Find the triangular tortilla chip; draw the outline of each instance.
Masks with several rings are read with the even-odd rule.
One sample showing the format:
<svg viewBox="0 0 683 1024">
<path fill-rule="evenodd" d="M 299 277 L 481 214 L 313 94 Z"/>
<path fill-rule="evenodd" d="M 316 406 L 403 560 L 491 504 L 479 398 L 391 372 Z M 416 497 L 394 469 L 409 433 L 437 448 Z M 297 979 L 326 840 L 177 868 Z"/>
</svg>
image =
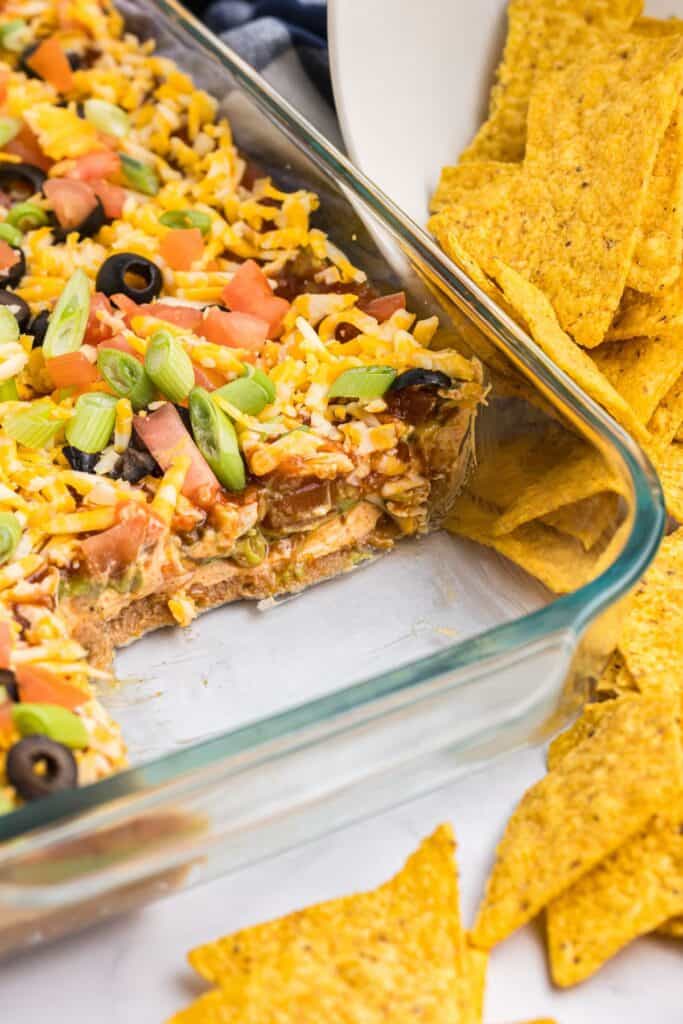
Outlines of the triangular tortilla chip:
<svg viewBox="0 0 683 1024">
<path fill-rule="evenodd" d="M 449 205 L 433 217 L 429 225 L 447 253 L 455 237 L 487 275 L 496 277 L 493 267 L 498 258 L 517 271 L 547 296 L 563 329 L 584 348 L 601 344 L 617 311 L 635 251 L 653 169 L 663 139 L 678 104 L 683 77 L 683 40 L 675 36 L 655 40 L 636 36 L 611 42 L 596 67 L 589 54 L 581 54 L 585 62 L 545 76 L 537 85 L 529 104 L 527 153 L 523 164 L 513 164 L 484 176 L 484 183 L 470 188 L 470 168 L 463 164 L 461 188 L 457 188 L 457 167 L 448 183 Z"/>
<path fill-rule="evenodd" d="M 614 702 L 614 710 L 600 718 L 593 734 L 568 753 L 559 764 L 525 794 L 508 823 L 472 934 L 473 943 L 488 950 L 529 920 L 642 827 L 658 811 L 678 798 L 681 784 L 681 746 L 677 720 L 678 702 L 667 698 L 640 698 Z"/>
<path fill-rule="evenodd" d="M 683 246 L 683 107 L 680 101 L 661 145 L 647 192 L 633 260 L 627 279 L 628 286 L 649 294 L 655 294 L 675 282 L 680 272 Z"/>
<path fill-rule="evenodd" d="M 592 351 L 591 355 L 599 369 L 628 404 L 641 422 L 646 425 L 657 408 L 683 372 L 683 330 L 678 336 L 666 338 L 638 338 L 626 341 L 607 343 Z"/>
<path fill-rule="evenodd" d="M 463 493 L 458 498 L 445 523 L 446 528 L 453 533 L 494 549 L 528 572 L 555 593 L 567 593 L 576 590 L 597 576 L 605 565 L 613 559 L 612 553 L 606 556 L 611 544 L 598 554 L 586 551 L 580 542 L 539 522 L 528 523 L 509 533 L 500 536 L 494 535 L 494 527 L 499 518 L 497 510 L 478 502 L 468 493 Z"/>
<path fill-rule="evenodd" d="M 613 526 L 618 517 L 619 499 L 618 495 L 613 493 L 599 493 L 591 497 L 567 505 L 542 517 L 541 522 L 580 541 L 586 551 L 590 551 Z"/>
<path fill-rule="evenodd" d="M 657 929 L 658 933 L 671 938 L 683 939 L 683 916 L 679 916 L 674 918 L 673 918 Z"/>
<path fill-rule="evenodd" d="M 496 265 L 496 278 L 509 302 L 527 324 L 532 337 L 543 351 L 548 356 L 584 390 L 632 434 L 645 443 L 649 438 L 648 433 L 629 405 L 600 371 L 593 360 L 575 344 L 559 325 L 551 304 L 543 293 L 510 267 L 498 261 Z"/>
<path fill-rule="evenodd" d="M 607 31 L 622 32 L 629 28 L 642 9 L 642 0 L 612 0 L 608 4 L 601 0 L 511 0 L 508 9 L 508 34 L 502 62 L 491 94 L 489 116 L 473 142 L 463 155 L 464 160 L 489 160 L 519 161 L 524 157 L 528 106 L 534 85 L 542 75 L 575 62 L 578 53 L 584 54 L 597 43 L 602 45 Z"/>
<path fill-rule="evenodd" d="M 566 505 L 571 504 L 607 491 L 623 495 L 626 491 L 626 485 L 606 462 L 600 452 L 585 445 L 577 444 L 575 452 L 567 459 L 559 462 L 534 482 L 507 508 L 494 525 L 494 534 L 498 536 L 508 533 L 526 523 L 556 511 Z"/>
<path fill-rule="evenodd" d="M 683 423 L 683 374 L 665 396 L 653 414 L 648 426 L 654 444 L 661 447 L 667 446 L 675 440 Z"/>
<path fill-rule="evenodd" d="M 622 948 L 638 937 L 652 931 L 676 914 L 683 912 L 683 812 L 675 816 L 657 816 L 634 836 L 550 904 L 547 909 L 547 935 L 552 976 L 557 985 L 566 987 L 579 983 L 592 975 Z"/>
<path fill-rule="evenodd" d="M 190 963 L 203 976 L 221 989 L 202 998 L 202 1012 L 212 1013 L 216 1022 L 232 1021 L 229 1007 L 238 1007 L 240 1024 L 296 1020 L 300 1024 L 339 1020 L 366 1024 L 412 1024 L 417 1018 L 426 1024 L 456 1024 L 468 1020 L 463 1011 L 465 965 L 465 941 L 460 927 L 457 873 L 454 858 L 455 844 L 450 826 L 442 826 L 426 840 L 394 879 L 374 891 L 320 904 L 269 923 L 253 927 L 196 949 L 189 955 Z M 174 1018 L 174 1024 L 204 1020 L 191 1008 Z"/>
<path fill-rule="evenodd" d="M 656 558 L 638 587 L 631 601 L 630 609 L 622 627 L 619 646 L 631 675 L 641 692 L 649 694 L 680 692 L 683 685 L 683 528 L 664 539 Z"/>
</svg>

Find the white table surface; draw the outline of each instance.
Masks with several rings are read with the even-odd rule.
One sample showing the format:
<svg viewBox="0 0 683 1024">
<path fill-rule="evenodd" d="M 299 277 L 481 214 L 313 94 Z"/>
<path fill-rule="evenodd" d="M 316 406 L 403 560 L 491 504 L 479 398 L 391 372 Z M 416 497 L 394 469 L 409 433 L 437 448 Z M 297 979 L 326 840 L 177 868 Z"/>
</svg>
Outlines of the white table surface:
<svg viewBox="0 0 683 1024">
<path fill-rule="evenodd" d="M 237 874 L 191 890 L 60 942 L 0 964 L 0 1022 L 10 1024 L 158 1024 L 206 988 L 187 966 L 183 955 L 193 945 L 310 903 L 376 885 L 390 876 L 424 836 L 443 820 L 452 821 L 458 838 L 465 921 L 470 923 L 499 833 L 518 795 L 544 771 L 541 753 L 521 752 L 419 800 Z M 592 980 L 568 992 L 554 992 L 548 982 L 540 927 L 534 924 L 498 947 L 491 961 L 485 1019 L 488 1024 L 508 1024 L 550 1014 L 561 1024 L 681 1024 L 683 1013 L 681 974 L 683 943 L 656 938 L 644 938 L 622 953 Z"/>
</svg>

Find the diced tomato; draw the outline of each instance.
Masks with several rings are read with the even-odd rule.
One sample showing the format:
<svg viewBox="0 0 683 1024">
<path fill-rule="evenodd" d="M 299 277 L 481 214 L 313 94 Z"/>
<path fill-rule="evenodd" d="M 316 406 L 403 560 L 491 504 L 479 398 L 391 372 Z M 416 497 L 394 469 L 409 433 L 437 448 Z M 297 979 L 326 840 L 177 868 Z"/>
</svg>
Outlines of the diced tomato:
<svg viewBox="0 0 683 1024">
<path fill-rule="evenodd" d="M 136 352 L 123 335 L 118 334 L 106 339 L 101 344 L 101 348 L 112 348 L 130 355 L 142 362 L 144 361 L 143 356 Z"/>
<path fill-rule="evenodd" d="M 130 327 L 130 319 L 136 315 L 140 315 L 140 306 L 123 293 L 116 293 L 111 296 L 111 303 L 123 313 L 126 324 Z"/>
<path fill-rule="evenodd" d="M 47 669 L 29 664 L 17 666 L 15 672 L 20 700 L 29 703 L 44 703 L 60 705 L 69 709 L 73 709 L 88 700 L 87 694 L 80 689 L 64 681 Z"/>
<path fill-rule="evenodd" d="M 195 386 L 202 387 L 209 391 L 215 390 L 223 384 L 226 379 L 213 371 L 207 370 L 193 363 L 195 382 Z"/>
<path fill-rule="evenodd" d="M 5 103 L 7 96 L 7 88 L 10 78 L 10 71 L 8 68 L 0 69 L 0 104 Z"/>
<path fill-rule="evenodd" d="M 91 187 L 102 203 L 106 217 L 111 220 L 120 218 L 123 213 L 124 204 L 127 196 L 126 190 L 120 186 L 101 179 L 96 179 L 88 182 Z"/>
<path fill-rule="evenodd" d="M 248 313 L 240 312 L 226 312 L 215 307 L 211 307 L 207 312 L 201 325 L 200 332 L 208 341 L 216 344 L 239 348 L 244 348 L 254 352 L 260 352 L 267 339 L 270 325 L 264 320 Z"/>
<path fill-rule="evenodd" d="M 6 745 L 9 741 L 14 731 L 14 727 L 12 711 L 13 703 L 10 701 L 5 701 L 0 704 L 0 738 Z"/>
<path fill-rule="evenodd" d="M 70 387 L 83 388 L 97 380 L 99 376 L 97 366 L 88 360 L 86 356 L 80 351 L 75 351 L 51 358 L 46 360 L 46 368 L 55 388 L 65 388 Z"/>
<path fill-rule="evenodd" d="M 138 315 L 145 315 L 157 318 L 194 333 L 198 333 L 202 318 L 202 310 L 193 307 L 177 306 L 161 302 L 139 306 Z"/>
<path fill-rule="evenodd" d="M 98 316 L 99 312 L 113 313 L 112 307 L 107 296 L 103 293 L 97 292 L 91 296 L 89 316 L 84 337 L 84 343 L 95 346 L 112 336 L 113 332 L 112 328 L 108 325 L 103 323 Z"/>
<path fill-rule="evenodd" d="M 170 229 L 164 236 L 160 244 L 160 255 L 172 269 L 182 271 L 190 270 L 194 262 L 200 259 L 204 252 L 204 243 L 202 235 L 198 228 Z"/>
<path fill-rule="evenodd" d="M 97 198 L 91 186 L 84 182 L 63 178 L 52 178 L 45 181 L 43 190 L 54 211 L 60 226 L 66 230 L 74 229 L 81 225 L 95 208 L 97 203 Z"/>
<path fill-rule="evenodd" d="M 16 136 L 5 145 L 5 151 L 19 157 L 23 161 L 38 167 L 46 173 L 50 170 L 54 162 L 44 153 L 35 135 L 25 122 Z"/>
<path fill-rule="evenodd" d="M 0 669 L 8 669 L 10 665 L 10 659 L 12 644 L 12 635 L 9 623 L 5 622 L 0 622 Z"/>
<path fill-rule="evenodd" d="M 61 93 L 69 92 L 73 86 L 73 73 L 67 57 L 57 37 L 51 36 L 40 43 L 36 49 L 26 60 L 27 65 L 40 77 L 45 81 L 51 84 Z"/>
<path fill-rule="evenodd" d="M 282 320 L 289 308 L 289 302 L 273 294 L 267 277 L 255 261 L 248 260 L 239 267 L 232 280 L 223 290 L 222 297 L 231 310 L 249 314 L 267 322 L 269 326 L 269 336 L 275 336 L 281 325 Z"/>
<path fill-rule="evenodd" d="M 121 162 L 118 154 L 108 149 L 92 152 L 78 158 L 73 162 L 73 166 L 65 175 L 70 178 L 88 181 L 98 179 L 105 179 L 120 172 Z"/>
<path fill-rule="evenodd" d="M 385 321 L 390 318 L 393 313 L 400 309 L 405 309 L 406 305 L 406 299 L 404 291 L 400 291 L 382 296 L 372 299 L 365 303 L 359 303 L 360 308 L 366 313 L 374 318 L 380 323 Z"/>
<path fill-rule="evenodd" d="M 145 539 L 149 518 L 147 514 L 140 509 L 133 508 L 129 514 L 113 527 L 91 536 L 82 542 L 81 550 L 87 571 L 90 576 L 119 575 L 135 561 Z"/>
<path fill-rule="evenodd" d="M 11 247 L 8 243 L 3 240 L 0 240 L 0 271 L 8 270 L 10 268 L 21 258 L 19 252 Z"/>
<path fill-rule="evenodd" d="M 218 481 L 197 447 L 183 423 L 178 412 L 172 404 L 167 403 L 146 417 L 136 416 L 134 422 L 135 430 L 154 457 L 164 470 L 168 469 L 174 457 L 180 454 L 190 457 L 190 466 L 183 488 L 185 496 L 203 505 L 211 504 L 219 488 Z"/>
</svg>

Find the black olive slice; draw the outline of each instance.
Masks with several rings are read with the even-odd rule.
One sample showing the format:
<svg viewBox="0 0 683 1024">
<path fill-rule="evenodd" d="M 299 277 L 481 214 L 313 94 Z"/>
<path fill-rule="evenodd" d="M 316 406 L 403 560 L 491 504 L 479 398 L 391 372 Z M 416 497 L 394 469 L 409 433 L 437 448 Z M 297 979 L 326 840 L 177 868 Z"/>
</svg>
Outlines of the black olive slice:
<svg viewBox="0 0 683 1024">
<path fill-rule="evenodd" d="M 72 468 L 76 471 L 88 473 L 94 473 L 95 467 L 100 457 L 100 453 L 88 453 L 70 445 L 65 445 L 62 450 Z"/>
<path fill-rule="evenodd" d="M 49 320 L 49 311 L 43 310 L 33 318 L 28 327 L 26 333 L 33 336 L 33 348 L 41 347 L 43 343 L 47 329 Z"/>
<path fill-rule="evenodd" d="M 160 269 L 151 261 L 135 253 L 117 253 L 104 261 L 98 272 L 96 280 L 96 290 L 110 296 L 121 293 L 136 302 L 142 304 L 152 301 L 160 294 L 163 282 Z M 131 278 L 140 280 L 140 285 L 135 281 L 131 281 Z"/>
<path fill-rule="evenodd" d="M 163 475 L 161 468 L 149 451 L 129 447 L 122 455 L 109 475 L 114 479 L 121 479 L 132 484 L 137 484 L 147 476 L 159 477 Z"/>
<path fill-rule="evenodd" d="M 63 227 L 61 224 L 52 229 L 55 241 L 59 242 L 63 242 L 70 233 L 74 232 L 78 233 L 79 238 L 91 237 L 97 234 L 107 221 L 103 205 L 99 197 L 96 197 L 96 204 L 80 224 L 69 227 Z"/>
<path fill-rule="evenodd" d="M 28 305 L 21 297 L 10 291 L 4 290 L 0 290 L 0 305 L 7 307 L 15 317 L 18 323 L 21 332 L 25 333 L 31 317 L 30 309 Z"/>
<path fill-rule="evenodd" d="M 5 691 L 9 700 L 15 703 L 19 701 L 19 696 L 17 684 L 14 672 L 8 669 L 0 669 L 0 687 L 4 688 Z"/>
<path fill-rule="evenodd" d="M 452 382 L 448 375 L 440 371 L 436 371 L 419 368 L 413 368 L 402 373 L 394 379 L 388 390 L 392 392 L 398 392 L 407 388 L 414 387 L 434 389 L 446 389 L 452 387 Z"/>
<path fill-rule="evenodd" d="M 10 748 L 6 760 L 6 774 L 9 781 L 23 799 L 28 801 L 44 797 L 63 790 L 73 788 L 77 785 L 77 763 L 71 750 L 61 744 L 41 735 L 35 735 L 22 738 Z"/>
<path fill-rule="evenodd" d="M 13 246 L 14 251 L 18 253 L 19 259 L 11 266 L 0 272 L 0 289 L 4 289 L 8 286 L 13 287 L 19 284 L 26 271 L 26 266 L 25 257 L 22 249 Z"/>
<path fill-rule="evenodd" d="M 4 193 L 8 194 L 13 201 L 22 201 L 40 192 L 46 179 L 46 173 L 35 165 L 27 163 L 2 163 L 0 167 L 0 188 Z"/>
</svg>

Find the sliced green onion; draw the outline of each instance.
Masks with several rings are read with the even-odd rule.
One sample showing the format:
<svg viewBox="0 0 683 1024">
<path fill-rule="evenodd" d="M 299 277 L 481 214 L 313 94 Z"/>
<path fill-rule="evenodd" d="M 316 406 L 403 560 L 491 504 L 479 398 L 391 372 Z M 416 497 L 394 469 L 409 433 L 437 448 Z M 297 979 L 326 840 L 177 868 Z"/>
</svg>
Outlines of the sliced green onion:
<svg viewBox="0 0 683 1024">
<path fill-rule="evenodd" d="M 206 213 L 202 211 L 187 209 L 166 212 L 159 218 L 159 222 L 165 226 L 174 229 L 198 228 L 204 237 L 210 231 L 211 223 L 211 217 Z"/>
<path fill-rule="evenodd" d="M 63 706 L 44 703 L 26 703 L 22 702 L 12 705 L 12 722 L 22 737 L 33 735 L 42 735 L 73 749 L 84 748 L 89 745 L 89 736 L 83 720 L 78 716 Z"/>
<path fill-rule="evenodd" d="M 90 392 L 80 396 L 76 401 L 74 416 L 66 423 L 66 438 L 69 444 L 87 453 L 93 454 L 102 451 L 108 443 L 114 430 L 117 398 L 101 392 Z"/>
<path fill-rule="evenodd" d="M 218 389 L 216 393 L 242 412 L 252 416 L 257 416 L 269 403 L 268 394 L 256 379 L 245 376 L 236 379 Z"/>
<path fill-rule="evenodd" d="M 87 99 L 83 106 L 85 118 L 99 130 L 105 134 L 118 138 L 123 138 L 127 136 L 130 130 L 130 122 L 128 114 L 120 107 L 106 101 L 98 99 Z"/>
<path fill-rule="evenodd" d="M 126 182 L 130 187 L 145 194 L 156 195 L 159 190 L 159 180 L 154 168 L 120 152 L 121 169 Z"/>
<path fill-rule="evenodd" d="M 396 376 L 396 372 L 393 368 L 384 366 L 366 366 L 362 367 L 354 367 L 342 372 L 332 385 L 328 394 L 328 398 L 342 398 L 371 399 L 381 397 L 389 387 Z"/>
<path fill-rule="evenodd" d="M 150 338 L 145 357 L 145 370 L 153 382 L 166 398 L 173 402 L 180 402 L 186 398 L 194 384 L 194 370 L 190 358 L 178 339 L 166 331 L 160 329 Z"/>
<path fill-rule="evenodd" d="M 97 362 L 99 370 L 105 380 L 119 397 L 128 398 L 136 411 L 145 408 L 153 399 L 156 392 L 153 384 L 141 363 L 131 355 L 116 349 L 108 348 L 101 346 L 98 350 Z"/>
<path fill-rule="evenodd" d="M 246 484 L 245 466 L 240 452 L 236 433 L 232 422 L 215 404 L 206 390 L 196 386 L 191 392 L 189 398 L 189 406 L 193 436 L 199 449 L 221 484 L 233 491 L 242 491 Z"/>
<path fill-rule="evenodd" d="M 63 426 L 63 420 L 56 419 L 54 415 L 54 407 L 51 403 L 37 408 L 28 409 L 7 417 L 3 422 L 3 430 L 13 439 L 29 448 L 41 448 L 51 444 L 57 434 Z"/>
<path fill-rule="evenodd" d="M 0 240 L 4 241 L 14 248 L 20 248 L 23 241 L 23 233 L 17 228 L 5 221 L 0 223 Z"/>
<path fill-rule="evenodd" d="M 72 275 L 63 290 L 50 317 L 43 345 L 44 358 L 48 359 L 80 349 L 86 329 L 90 308 L 90 286 L 88 278 L 84 271 L 79 268 Z"/>
<path fill-rule="evenodd" d="M 11 207 L 7 215 L 6 223 L 10 224 L 24 232 L 46 225 L 50 222 L 47 214 L 42 208 L 31 202 L 20 202 Z"/>
<path fill-rule="evenodd" d="M 21 122 L 14 118 L 2 116 L 0 119 L 0 147 L 3 147 L 17 135 L 21 127 Z"/>
<path fill-rule="evenodd" d="M 250 568 L 256 567 L 264 561 L 268 554 L 269 546 L 267 541 L 260 529 L 256 528 L 251 530 L 237 541 L 230 557 L 240 566 Z"/>
<path fill-rule="evenodd" d="M 13 513 L 7 512 L 0 512 L 0 564 L 6 562 L 12 555 L 16 549 L 22 534 L 22 528 L 17 518 Z"/>
<path fill-rule="evenodd" d="M 18 322 L 15 316 L 8 307 L 4 305 L 0 307 L 0 345 L 19 341 L 20 331 Z"/>
<path fill-rule="evenodd" d="M 27 23 L 21 19 L 14 19 L 0 28 L 0 46 L 5 49 L 15 53 L 19 53 L 23 51 L 29 40 L 29 29 Z"/>
<path fill-rule="evenodd" d="M 260 385 L 266 393 L 268 400 L 268 405 L 276 400 L 276 389 L 274 384 L 270 377 L 262 370 L 247 364 L 246 369 L 246 376 Z"/>
<path fill-rule="evenodd" d="M 18 400 L 18 391 L 15 377 L 0 382 L 0 402 L 14 401 Z"/>
</svg>

